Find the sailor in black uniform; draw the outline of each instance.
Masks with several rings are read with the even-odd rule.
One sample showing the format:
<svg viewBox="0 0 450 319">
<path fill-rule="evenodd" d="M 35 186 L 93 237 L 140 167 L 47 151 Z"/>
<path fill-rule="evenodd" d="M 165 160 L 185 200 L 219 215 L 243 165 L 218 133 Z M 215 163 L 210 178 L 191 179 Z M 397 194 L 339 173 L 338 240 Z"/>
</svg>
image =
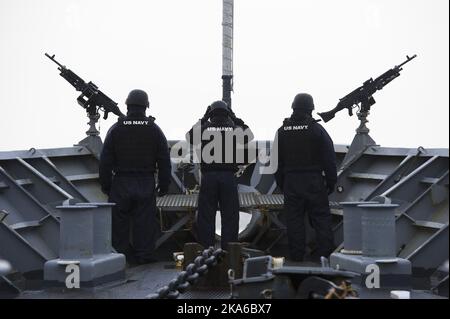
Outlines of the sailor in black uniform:
<svg viewBox="0 0 450 319">
<path fill-rule="evenodd" d="M 193 145 L 200 142 L 201 160 L 201 183 L 198 203 L 197 234 L 199 243 L 205 247 L 215 246 L 215 219 L 217 210 L 220 209 L 221 217 L 221 248 L 227 249 L 228 242 L 238 242 L 239 220 L 239 203 L 236 173 L 238 169 L 238 164 L 236 160 L 237 156 L 236 152 L 241 151 L 246 152 L 242 149 L 238 150 L 237 142 L 227 145 L 226 141 L 232 137 L 241 135 L 244 146 L 254 137 L 246 124 L 237 117 L 224 101 L 216 101 L 210 105 L 202 119 L 186 135 L 187 140 Z M 195 129 L 204 137 L 199 141 L 194 141 Z M 205 148 L 213 152 L 204 152 Z M 211 155 L 212 159 L 204 158 Z"/>
<path fill-rule="evenodd" d="M 117 204 L 112 211 L 112 245 L 119 252 L 125 254 L 129 262 L 141 264 L 155 261 L 154 250 L 158 228 L 156 217 L 156 195 L 161 196 L 167 195 L 170 179 L 171 163 L 167 141 L 162 131 L 154 122 L 154 118 L 146 116 L 145 112 L 149 105 L 147 93 L 141 90 L 134 90 L 129 93 L 126 103 L 128 110 L 127 116 L 120 118 L 117 123 L 113 125 L 106 136 L 100 160 L 99 174 L 102 191 L 109 196 L 109 201 Z M 156 187 L 155 178 L 156 171 L 158 176 L 158 182 Z M 132 232 L 130 243 L 130 228 Z"/>
<path fill-rule="evenodd" d="M 318 256 L 328 256 L 333 250 L 334 246 L 328 195 L 333 192 L 337 180 L 336 161 L 333 142 L 325 129 L 312 118 L 312 111 L 314 107 L 313 99 L 311 95 L 303 93 L 296 96 L 292 104 L 293 114 L 284 121 L 283 125 L 278 129 L 275 141 L 278 146 L 278 168 L 275 175 L 277 183 L 284 193 L 284 206 L 287 222 L 287 230 L 291 259 L 295 261 L 302 261 L 305 253 L 305 212 L 308 213 L 311 223 L 316 232 Z"/>
</svg>

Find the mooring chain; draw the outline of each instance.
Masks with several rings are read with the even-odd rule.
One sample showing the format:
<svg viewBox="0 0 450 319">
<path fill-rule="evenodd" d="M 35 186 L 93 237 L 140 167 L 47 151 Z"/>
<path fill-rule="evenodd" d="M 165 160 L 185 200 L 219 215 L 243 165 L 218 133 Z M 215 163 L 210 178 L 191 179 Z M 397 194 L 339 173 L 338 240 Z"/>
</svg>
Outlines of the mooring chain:
<svg viewBox="0 0 450 319">
<path fill-rule="evenodd" d="M 193 263 L 191 263 L 187 266 L 185 271 L 180 272 L 177 277 L 172 280 L 165 286 L 161 288 L 155 293 L 146 297 L 149 299 L 174 299 L 178 298 L 180 294 L 185 292 L 189 287 L 194 285 L 198 282 L 199 278 L 207 274 L 208 270 L 218 264 L 226 253 L 220 248 L 214 251 L 213 247 L 204 250 L 200 255 L 195 258 Z"/>
</svg>

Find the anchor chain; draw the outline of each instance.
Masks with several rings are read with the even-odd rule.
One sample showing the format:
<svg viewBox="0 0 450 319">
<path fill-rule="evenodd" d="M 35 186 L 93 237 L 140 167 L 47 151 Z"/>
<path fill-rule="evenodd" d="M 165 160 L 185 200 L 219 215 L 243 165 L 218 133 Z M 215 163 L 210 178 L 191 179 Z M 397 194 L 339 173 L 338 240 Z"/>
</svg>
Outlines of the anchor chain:
<svg viewBox="0 0 450 319">
<path fill-rule="evenodd" d="M 223 259 L 225 252 L 220 248 L 214 251 L 213 247 L 206 249 L 198 256 L 194 260 L 194 262 L 189 264 L 186 268 L 186 270 L 179 273 L 176 278 L 172 279 L 168 284 L 158 289 L 156 293 L 148 295 L 146 299 L 176 299 L 191 286 L 195 285 L 202 276 L 206 275 L 209 269 L 215 266 Z"/>
</svg>

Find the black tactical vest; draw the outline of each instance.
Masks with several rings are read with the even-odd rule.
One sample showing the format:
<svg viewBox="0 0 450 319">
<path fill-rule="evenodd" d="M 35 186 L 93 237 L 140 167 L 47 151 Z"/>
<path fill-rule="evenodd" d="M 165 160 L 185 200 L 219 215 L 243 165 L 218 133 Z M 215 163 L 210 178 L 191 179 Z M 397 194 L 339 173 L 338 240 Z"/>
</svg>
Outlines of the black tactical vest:
<svg viewBox="0 0 450 319">
<path fill-rule="evenodd" d="M 156 161 L 158 134 L 157 128 L 154 123 L 154 119 L 149 117 L 132 115 L 123 118 L 119 118 L 117 125 L 111 132 L 114 145 L 115 165 L 114 171 L 117 173 L 124 172 L 151 173 L 156 170 Z"/>
<path fill-rule="evenodd" d="M 237 170 L 237 166 L 235 162 L 236 156 L 236 143 L 235 141 L 227 147 L 226 143 L 227 135 L 231 137 L 236 127 L 232 121 L 228 120 L 223 120 L 216 122 L 209 122 L 202 127 L 202 133 L 203 137 L 210 136 L 204 140 L 202 137 L 202 155 L 201 168 L 203 171 L 220 170 L 226 170 L 235 171 Z M 218 159 L 218 161 L 208 162 L 204 159 L 207 152 L 212 157 Z M 232 161 L 229 161 L 231 157 Z M 219 151 L 220 153 L 215 153 Z"/>
<path fill-rule="evenodd" d="M 290 118 L 285 120 L 282 127 L 278 130 L 279 138 L 279 154 L 283 157 L 284 171 L 286 172 L 300 170 L 308 171 L 311 170 L 320 170 L 320 141 L 317 126 L 315 120 L 311 118 L 304 118 L 300 119 Z"/>
</svg>

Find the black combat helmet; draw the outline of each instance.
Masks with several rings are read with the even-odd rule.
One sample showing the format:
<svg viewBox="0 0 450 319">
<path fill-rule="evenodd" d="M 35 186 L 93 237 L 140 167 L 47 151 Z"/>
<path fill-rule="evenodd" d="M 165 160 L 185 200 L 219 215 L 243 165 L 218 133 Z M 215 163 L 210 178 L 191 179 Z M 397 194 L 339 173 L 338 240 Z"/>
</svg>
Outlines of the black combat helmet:
<svg viewBox="0 0 450 319">
<path fill-rule="evenodd" d="M 223 101 L 219 100 L 212 103 L 210 107 L 210 113 L 211 115 L 216 114 L 227 114 L 229 113 L 229 109 L 227 103 Z"/>
<path fill-rule="evenodd" d="M 303 110 L 310 111 L 314 110 L 314 106 L 313 97 L 309 94 L 305 93 L 301 93 L 296 95 L 292 104 L 292 109 L 297 110 Z"/>
<path fill-rule="evenodd" d="M 143 90 L 135 89 L 130 92 L 127 98 L 125 103 L 127 106 L 132 105 L 139 106 L 143 106 L 147 108 L 149 107 L 149 101 L 147 93 Z"/>
</svg>

